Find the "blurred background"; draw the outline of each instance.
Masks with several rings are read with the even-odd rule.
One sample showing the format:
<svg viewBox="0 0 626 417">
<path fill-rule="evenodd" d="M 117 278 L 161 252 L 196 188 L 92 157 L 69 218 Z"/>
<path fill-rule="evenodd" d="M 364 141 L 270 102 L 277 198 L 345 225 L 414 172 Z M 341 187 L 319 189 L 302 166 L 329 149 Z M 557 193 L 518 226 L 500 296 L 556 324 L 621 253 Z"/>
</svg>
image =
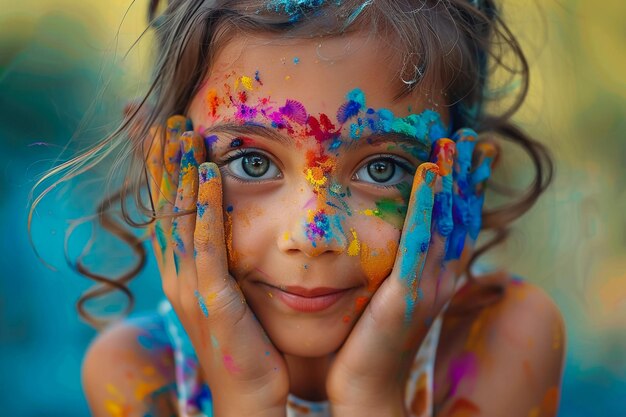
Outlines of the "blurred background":
<svg viewBox="0 0 626 417">
<path fill-rule="evenodd" d="M 146 1 L 22 0 L 18 2 L 0 1 L 0 196 L 0 345 L 0 414 L 8 416 L 88 416 L 88 411 L 80 386 L 80 362 L 95 331 L 79 319 L 74 304 L 90 283 L 66 266 L 63 251 L 64 236 L 70 221 L 92 211 L 103 191 L 96 171 L 68 189 L 61 188 L 45 199 L 35 213 L 32 236 L 44 259 L 58 269 L 53 272 L 40 263 L 29 245 L 26 227 L 28 195 L 38 175 L 52 166 L 63 149 L 65 156 L 107 134 L 121 118 L 120 106 L 141 93 L 149 78 L 150 34 L 125 57 L 126 53 L 145 28 Z M 528 53 L 532 72 L 531 89 L 527 102 L 517 117 L 519 124 L 550 147 L 557 162 L 556 181 L 532 211 L 517 223 L 509 242 L 490 256 L 545 289 L 562 309 L 567 325 L 567 357 L 559 417 L 626 417 L 626 173 L 626 103 L 626 1 L 609 0 L 599 3 L 586 0 L 506 1 L 503 12 Z M 136 313 L 153 308 L 162 294 L 155 266 L 151 258 L 145 270 L 130 286 L 137 298 Z M 88 257 L 94 265 L 119 268 L 130 262 L 125 254 L 96 248 Z M 88 224 L 78 227 L 69 244 L 70 255 L 76 257 L 91 234 Z"/>
</svg>

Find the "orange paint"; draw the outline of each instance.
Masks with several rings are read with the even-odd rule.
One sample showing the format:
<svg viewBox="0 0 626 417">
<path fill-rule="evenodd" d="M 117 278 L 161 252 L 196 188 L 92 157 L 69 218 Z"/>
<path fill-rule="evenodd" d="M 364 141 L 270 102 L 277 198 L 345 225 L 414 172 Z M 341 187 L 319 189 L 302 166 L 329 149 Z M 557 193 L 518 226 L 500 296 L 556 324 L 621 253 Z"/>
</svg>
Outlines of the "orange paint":
<svg viewBox="0 0 626 417">
<path fill-rule="evenodd" d="M 465 398 L 458 398 L 454 403 L 450 409 L 448 416 L 451 417 L 478 417 L 480 413 L 480 409 L 476 404 L 469 400 Z"/>
<path fill-rule="evenodd" d="M 365 242 L 361 242 L 361 267 L 369 282 L 368 291 L 373 292 L 379 287 L 382 282 L 390 273 L 393 267 L 395 260 L 395 256 L 398 246 L 397 242 L 389 241 L 386 249 L 382 248 L 373 250 Z"/>
<path fill-rule="evenodd" d="M 428 392 L 428 388 L 427 383 L 428 381 L 426 373 L 421 373 L 417 381 L 416 387 L 416 391 L 413 399 L 411 403 L 410 409 L 413 414 L 418 416 L 422 416 L 425 412 L 428 404 L 427 400 Z"/>
</svg>

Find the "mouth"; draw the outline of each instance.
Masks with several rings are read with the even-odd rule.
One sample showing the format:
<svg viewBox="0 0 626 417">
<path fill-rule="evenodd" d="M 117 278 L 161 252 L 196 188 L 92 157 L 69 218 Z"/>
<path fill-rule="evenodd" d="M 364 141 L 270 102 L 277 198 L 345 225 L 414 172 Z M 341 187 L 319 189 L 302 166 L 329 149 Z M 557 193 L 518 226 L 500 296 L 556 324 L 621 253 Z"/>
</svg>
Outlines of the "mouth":
<svg viewBox="0 0 626 417">
<path fill-rule="evenodd" d="M 259 283 L 263 285 L 271 288 L 278 299 L 295 311 L 310 313 L 326 310 L 353 291 L 356 287 L 344 288 L 318 287 L 314 288 L 306 288 L 298 286 L 284 286 L 278 287 L 263 283 Z"/>
</svg>

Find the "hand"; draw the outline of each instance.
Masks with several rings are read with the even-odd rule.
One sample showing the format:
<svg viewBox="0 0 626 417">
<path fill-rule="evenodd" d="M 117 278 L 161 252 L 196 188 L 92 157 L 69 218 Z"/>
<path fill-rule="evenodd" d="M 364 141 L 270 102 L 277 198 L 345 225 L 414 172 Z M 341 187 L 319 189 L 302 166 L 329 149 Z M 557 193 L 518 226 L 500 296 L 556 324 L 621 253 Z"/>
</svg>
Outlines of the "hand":
<svg viewBox="0 0 626 417">
<path fill-rule="evenodd" d="M 186 120 L 181 115 L 169 118 L 165 138 L 165 146 L 161 149 L 158 130 L 148 155 L 148 168 L 151 176 L 150 189 L 160 219 L 155 222 L 153 245 L 161 275 L 164 291 L 189 337 L 213 395 L 215 414 L 221 416 L 284 416 L 289 388 L 287 369 L 282 356 L 274 347 L 246 303 L 243 295 L 233 277 L 229 276 L 224 231 L 220 169 L 213 163 L 202 163 L 206 158 L 205 144 L 200 136 L 191 131 L 182 133 Z"/>
<path fill-rule="evenodd" d="M 377 291 L 337 355 L 328 376 L 327 391 L 334 415 L 338 417 L 387 415 L 407 416 L 404 397 L 406 383 L 414 358 L 434 319 L 454 294 L 457 274 L 451 262 L 459 258 L 466 236 L 475 239 L 480 226 L 480 211 L 482 207 L 482 184 L 488 177 L 493 154 L 478 155 L 479 169 L 470 172 L 476 134 L 464 128 L 455 135 L 456 142 L 445 138 L 437 141 L 433 152 L 434 162 L 420 165 L 415 175 L 409 205 L 400 243 L 393 270 Z M 479 146 L 483 154 L 492 148 Z"/>
</svg>

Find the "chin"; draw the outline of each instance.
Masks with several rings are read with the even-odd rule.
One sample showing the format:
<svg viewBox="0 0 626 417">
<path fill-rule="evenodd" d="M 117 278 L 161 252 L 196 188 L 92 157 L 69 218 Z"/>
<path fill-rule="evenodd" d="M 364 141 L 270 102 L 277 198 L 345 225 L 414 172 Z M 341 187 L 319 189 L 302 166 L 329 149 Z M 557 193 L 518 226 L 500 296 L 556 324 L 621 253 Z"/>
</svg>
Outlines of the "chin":
<svg viewBox="0 0 626 417">
<path fill-rule="evenodd" d="M 347 338 L 354 324 L 343 322 L 340 318 L 334 319 L 322 319 L 308 318 L 300 319 L 293 317 L 288 320 L 281 320 L 278 324 L 275 320 L 265 325 L 261 316 L 259 319 L 275 347 L 282 353 L 295 356 L 313 358 L 325 356 L 332 354 L 338 350 L 343 344 Z"/>
</svg>

